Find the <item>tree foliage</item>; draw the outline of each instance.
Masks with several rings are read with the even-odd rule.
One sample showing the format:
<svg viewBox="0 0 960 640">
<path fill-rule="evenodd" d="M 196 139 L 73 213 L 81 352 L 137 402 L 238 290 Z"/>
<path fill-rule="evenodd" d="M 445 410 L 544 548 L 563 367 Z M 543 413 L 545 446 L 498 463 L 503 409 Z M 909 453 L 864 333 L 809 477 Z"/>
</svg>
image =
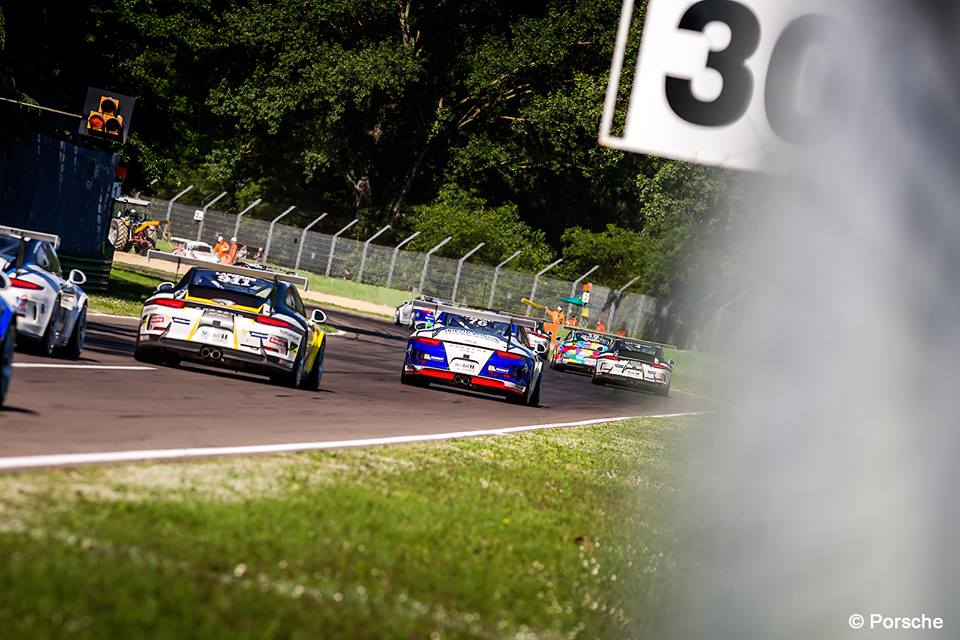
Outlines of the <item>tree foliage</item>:
<svg viewBox="0 0 960 640">
<path fill-rule="evenodd" d="M 237 209 L 257 197 L 268 202 L 259 215 L 296 203 L 303 222 L 315 211 L 328 211 L 331 226 L 360 216 L 362 230 L 390 223 L 395 230 L 420 229 L 419 247 L 451 234 L 447 254 L 458 256 L 481 241 L 488 242 L 477 258 L 494 264 L 519 247 L 525 254 L 514 266 L 535 269 L 562 253 L 567 274 L 604 260 L 598 281 L 616 285 L 640 271 L 644 290 L 658 295 L 679 291 L 691 276 L 687 253 L 701 253 L 722 219 L 723 174 L 683 164 L 600 148 L 596 140 L 621 2 L 617 0 L 545 0 L 539 3 L 388 0 L 120 0 L 108 2 L 79 1 L 40 7 L 33 3 L 12 3 L 7 13 L 5 61 L 17 61 L 7 75 L 36 100 L 76 109 L 63 96 L 82 96 L 88 84 L 138 96 L 132 134 L 122 151 L 131 176 L 127 189 L 142 188 L 157 178 L 156 195 L 170 195 L 187 183 L 196 184 L 195 194 L 230 192 L 227 205 Z"/>
</svg>

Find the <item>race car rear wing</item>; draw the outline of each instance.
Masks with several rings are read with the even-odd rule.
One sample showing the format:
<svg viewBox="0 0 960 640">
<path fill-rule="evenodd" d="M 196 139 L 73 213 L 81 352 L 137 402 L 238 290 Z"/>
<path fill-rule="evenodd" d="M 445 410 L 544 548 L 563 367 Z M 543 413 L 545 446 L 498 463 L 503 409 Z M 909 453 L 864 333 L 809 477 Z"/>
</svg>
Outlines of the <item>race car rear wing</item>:
<svg viewBox="0 0 960 640">
<path fill-rule="evenodd" d="M 155 259 L 168 262 L 173 262 L 177 264 L 178 277 L 181 265 L 200 267 L 220 272 L 229 273 L 267 280 L 281 281 L 300 286 L 306 291 L 309 280 L 305 277 L 280 273 L 263 269 L 254 269 L 246 267 L 216 263 L 183 256 L 172 253 L 150 250 L 147 255 L 148 260 Z"/>
<path fill-rule="evenodd" d="M 562 327 L 568 331 L 578 331 L 607 337 L 613 339 L 625 339 L 635 342 L 678 350 L 677 346 L 667 343 L 658 342 L 644 339 L 618 335 L 614 333 L 597 331 L 586 327 L 581 327 L 570 325 L 565 325 Z"/>
<path fill-rule="evenodd" d="M 46 241 L 53 244 L 55 249 L 59 249 L 60 239 L 58 235 L 35 231 L 22 229 L 6 226 L 0 226 L 0 235 L 6 235 L 24 239 L 32 239 Z"/>
<path fill-rule="evenodd" d="M 489 311 L 476 310 L 468 308 L 432 303 L 424 302 L 415 304 L 415 308 L 425 309 L 434 311 L 435 316 L 444 313 L 449 313 L 471 318 L 483 319 L 493 322 L 511 323 L 528 329 L 536 327 L 536 321 L 532 319 L 520 318 Z"/>
</svg>

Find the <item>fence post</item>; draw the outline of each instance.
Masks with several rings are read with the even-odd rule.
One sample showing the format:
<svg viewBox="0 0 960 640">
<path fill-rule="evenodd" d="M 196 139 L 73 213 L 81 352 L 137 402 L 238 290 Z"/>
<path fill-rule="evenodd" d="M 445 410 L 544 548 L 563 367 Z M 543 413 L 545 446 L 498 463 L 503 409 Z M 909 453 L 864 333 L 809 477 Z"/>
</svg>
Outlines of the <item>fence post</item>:
<svg viewBox="0 0 960 640">
<path fill-rule="evenodd" d="M 331 269 L 338 237 L 341 235 L 358 222 L 358 219 L 354 219 L 334 235 L 332 239 L 325 274 L 328 278 L 330 275 Z"/>
<path fill-rule="evenodd" d="M 520 250 L 516 251 L 510 256 L 496 266 L 492 279 L 490 293 L 487 305 L 487 307 L 492 309 L 494 300 L 497 283 L 500 272 L 503 267 L 522 253 Z"/>
<path fill-rule="evenodd" d="M 574 281 L 571 287 L 570 298 L 573 298 L 576 292 L 577 286 L 585 279 L 599 268 L 599 265 L 595 265 L 587 272 Z M 567 313 L 568 318 L 572 312 L 572 304 L 568 304 Z"/>
<path fill-rule="evenodd" d="M 275 225 L 279 220 L 287 215 L 295 209 L 296 205 L 291 206 L 278 216 L 272 220 L 268 229 L 268 234 L 265 245 L 262 260 L 263 263 L 267 263 L 269 255 Z"/>
<path fill-rule="evenodd" d="M 535 275 L 530 295 L 528 299 L 533 302 L 535 299 L 536 291 L 538 286 L 539 278 L 562 262 L 564 262 L 562 258 L 553 262 Z M 527 310 L 528 316 L 532 311 L 532 307 L 527 304 Z"/>
<path fill-rule="evenodd" d="M 455 305 L 462 268 L 465 261 L 471 256 L 481 249 L 486 243 L 482 242 L 467 253 L 458 262 L 451 300 Z"/>
<path fill-rule="evenodd" d="M 371 242 L 383 233 L 390 229 L 391 225 L 388 224 L 378 231 L 365 242 L 363 247 L 360 265 L 356 282 L 362 283 L 362 278 L 369 246 Z"/>
<path fill-rule="evenodd" d="M 329 214 L 323 213 L 304 228 L 301 234 L 297 255 L 294 268 L 294 271 L 298 271 L 300 263 L 304 244 L 307 232 Z"/>
<path fill-rule="evenodd" d="M 387 289 L 391 287 L 392 283 L 395 266 L 398 255 L 401 248 L 421 234 L 421 232 L 417 231 L 403 240 L 394 248 L 390 264 L 386 285 Z"/>
<path fill-rule="evenodd" d="M 609 328 L 613 326 L 616 310 L 621 297 L 625 291 L 637 281 L 642 276 L 638 275 L 632 279 L 622 287 L 615 291 L 615 296 L 611 304 L 607 324 Z"/>
<path fill-rule="evenodd" d="M 728 308 L 742 298 L 746 293 L 746 291 L 740 293 L 730 300 L 719 307 L 717 311 L 717 317 L 712 337 L 710 350 L 715 352 L 723 316 L 727 308 Z"/>
<path fill-rule="evenodd" d="M 207 209 L 215 203 L 227 195 L 228 192 L 224 191 L 209 202 L 201 208 L 203 212 L 203 216 L 200 222 L 196 238 L 197 241 L 201 241 L 202 232 L 204 227 L 206 217 Z"/>
<path fill-rule="evenodd" d="M 432 254 L 453 239 L 449 235 L 448 237 L 429 250 L 425 256 L 420 280 L 418 290 L 422 295 L 425 282 L 429 262 Z"/>
<path fill-rule="evenodd" d="M 185 189 L 178 193 L 168 202 L 165 221 L 165 229 L 169 237 L 173 235 L 170 232 L 170 224 L 173 204 L 181 197 L 193 189 L 194 185 L 190 184 Z"/>
<path fill-rule="evenodd" d="M 240 212 L 237 217 L 234 230 L 232 236 L 237 238 L 238 234 L 242 216 L 247 213 L 262 202 L 262 199 L 258 198 L 252 203 Z"/>
</svg>

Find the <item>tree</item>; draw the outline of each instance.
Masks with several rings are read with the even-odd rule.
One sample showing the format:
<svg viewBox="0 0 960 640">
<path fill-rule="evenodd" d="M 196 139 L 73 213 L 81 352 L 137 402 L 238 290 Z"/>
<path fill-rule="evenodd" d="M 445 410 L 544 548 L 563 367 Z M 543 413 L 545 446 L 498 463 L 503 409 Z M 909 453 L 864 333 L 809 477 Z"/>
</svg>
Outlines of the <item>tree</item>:
<svg viewBox="0 0 960 640">
<path fill-rule="evenodd" d="M 512 268 L 532 270 L 548 264 L 553 256 L 542 231 L 532 229 L 521 221 L 515 205 L 505 204 L 492 208 L 479 196 L 451 186 L 442 190 L 436 202 L 415 207 L 409 222 L 411 231 L 420 231 L 421 235 L 411 244 L 411 248 L 418 250 L 428 250 L 446 238 L 451 237 L 451 241 L 441 249 L 440 254 L 453 258 L 459 258 L 482 242 L 484 246 L 475 256 L 474 260 L 495 265 L 519 249 L 523 253 L 510 263 Z"/>
</svg>

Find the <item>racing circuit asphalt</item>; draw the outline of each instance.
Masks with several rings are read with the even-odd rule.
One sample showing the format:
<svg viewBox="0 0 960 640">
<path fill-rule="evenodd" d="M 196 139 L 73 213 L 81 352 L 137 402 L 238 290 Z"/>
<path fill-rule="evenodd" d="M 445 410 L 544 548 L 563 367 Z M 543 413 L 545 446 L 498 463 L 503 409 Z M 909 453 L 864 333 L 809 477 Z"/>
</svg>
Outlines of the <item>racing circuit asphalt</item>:
<svg viewBox="0 0 960 640">
<path fill-rule="evenodd" d="M 19 352 L 7 404 L 0 412 L 0 458 L 60 454 L 313 442 L 441 433 L 579 421 L 598 418 L 686 413 L 720 409 L 718 404 L 673 390 L 667 399 L 642 392 L 594 386 L 588 376 L 544 370 L 540 408 L 512 405 L 497 397 L 438 387 L 419 388 L 400 385 L 399 376 L 408 330 L 371 318 L 331 310 L 327 317 L 347 334 L 328 338 L 321 392 L 294 390 L 270 384 L 266 378 L 192 365 L 148 368 L 132 359 L 137 319 L 90 316 L 85 354 L 79 361 L 56 360 Z M 37 368 L 41 365 L 81 365 L 85 368 Z M 136 369 L 113 369 L 118 366 L 141 367 Z"/>
</svg>

